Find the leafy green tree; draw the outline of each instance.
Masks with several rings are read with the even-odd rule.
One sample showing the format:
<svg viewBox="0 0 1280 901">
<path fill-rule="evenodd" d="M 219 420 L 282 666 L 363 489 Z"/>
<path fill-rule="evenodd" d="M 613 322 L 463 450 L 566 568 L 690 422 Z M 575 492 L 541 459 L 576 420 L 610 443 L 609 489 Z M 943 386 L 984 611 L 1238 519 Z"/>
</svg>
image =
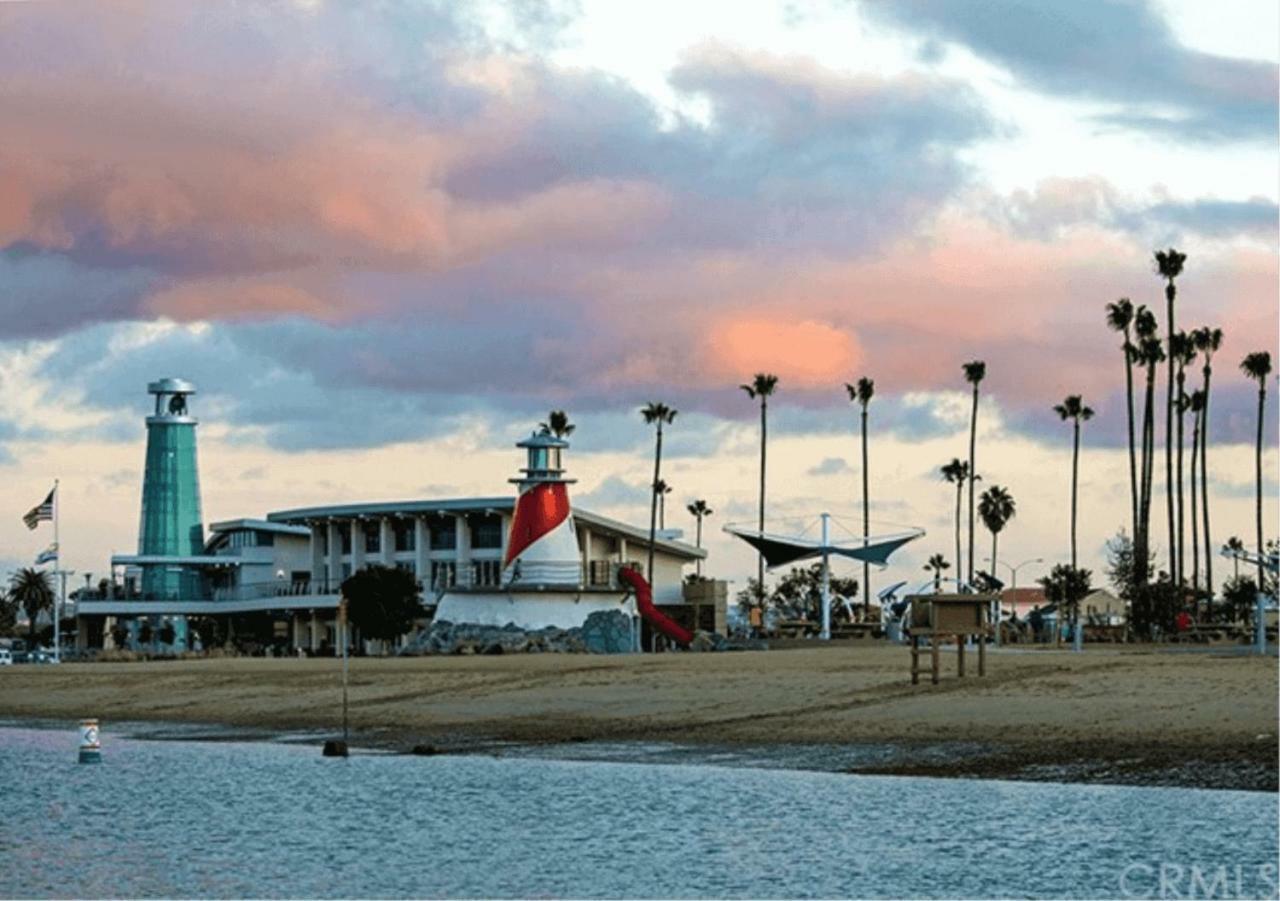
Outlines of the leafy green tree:
<svg viewBox="0 0 1280 901">
<path fill-rule="evenodd" d="M 1063 421 L 1071 420 L 1073 424 L 1073 444 L 1071 506 L 1071 565 L 1074 569 L 1077 564 L 1077 522 L 1078 500 L 1078 471 L 1080 424 L 1092 418 L 1094 410 L 1083 404 L 1081 395 L 1069 395 L 1061 404 L 1055 405 L 1053 409 Z"/>
<path fill-rule="evenodd" d="M 769 598 L 772 607 L 789 618 L 805 617 L 817 621 L 821 619 L 822 573 L 822 563 L 814 563 L 809 565 L 793 567 L 778 580 Z M 852 601 L 859 594 L 859 584 L 856 578 L 842 578 L 832 574 L 829 583 L 831 597 L 841 596 Z"/>
<path fill-rule="evenodd" d="M 974 572 L 975 492 L 975 483 L 978 479 L 976 468 L 976 426 L 980 388 L 980 384 L 987 374 L 985 361 L 975 360 L 962 365 L 965 379 L 972 387 L 972 404 L 970 430 L 968 468 L 968 560 L 965 580 L 972 585 Z"/>
<path fill-rule="evenodd" d="M 1234 620 L 1252 624 L 1256 603 L 1257 583 L 1252 577 L 1234 577 L 1223 584 L 1223 599 L 1226 606 Z"/>
<path fill-rule="evenodd" d="M 1245 547 L 1241 539 L 1237 536 L 1231 536 L 1222 547 L 1222 553 L 1230 557 L 1233 563 L 1233 578 L 1238 580 L 1240 576 L 1239 570 L 1240 554 L 1244 553 Z"/>
<path fill-rule="evenodd" d="M 776 375 L 765 373 L 756 373 L 751 383 L 739 386 L 752 399 L 758 399 L 760 403 L 761 435 L 759 502 L 759 530 L 763 534 L 765 517 L 767 432 L 767 416 L 768 398 L 772 396 L 779 381 Z M 758 555 L 758 566 L 757 581 L 763 596 L 764 576 L 764 557 L 762 551 Z"/>
<path fill-rule="evenodd" d="M 653 580 L 654 553 L 657 525 L 658 491 L 662 450 L 663 430 L 664 426 L 673 423 L 678 411 L 660 402 L 650 402 L 640 411 L 645 423 L 656 426 L 656 438 L 653 479 L 651 485 L 651 516 L 647 565 L 647 579 L 651 585 Z"/>
<path fill-rule="evenodd" d="M 372 565 L 362 569 L 344 581 L 341 587 L 342 596 L 347 600 L 349 621 L 364 637 L 389 642 L 411 630 L 415 620 L 424 614 L 419 597 L 416 579 L 406 570 L 378 565 Z"/>
<path fill-rule="evenodd" d="M 1269 352 L 1263 351 L 1248 354 L 1241 363 L 1240 368 L 1245 375 L 1258 383 L 1257 427 L 1256 432 L 1256 543 L 1259 555 L 1258 568 L 1258 584 L 1265 585 L 1266 580 L 1264 563 L 1261 556 L 1265 549 L 1263 527 L 1263 493 L 1262 461 L 1265 413 L 1266 382 L 1272 370 L 1272 360 Z"/>
<path fill-rule="evenodd" d="M 1042 577 L 1038 580 L 1043 588 L 1047 600 L 1057 605 L 1059 611 L 1070 608 L 1073 627 L 1079 629 L 1079 602 L 1092 591 L 1091 580 L 1092 572 L 1086 569 L 1060 564 L 1055 566 L 1047 576 Z M 1062 633 L 1058 630 L 1059 640 Z"/>
<path fill-rule="evenodd" d="M 4 589 L 0 587 L 0 635 L 11 637 L 15 635 L 19 605 L 16 599 L 12 598 Z"/>
<path fill-rule="evenodd" d="M 23 610 L 29 620 L 29 642 L 32 647 L 36 646 L 37 620 L 39 614 L 45 611 L 52 611 L 55 602 L 53 588 L 47 573 L 31 567 L 26 567 L 18 570 L 12 575 L 10 585 L 10 596 Z"/>
<path fill-rule="evenodd" d="M 874 396 L 875 386 L 874 380 L 862 376 L 855 384 L 845 384 L 850 401 L 858 403 L 861 408 L 860 414 L 861 434 L 863 530 L 864 545 L 869 537 L 869 467 L 868 444 L 868 406 Z M 869 565 L 869 561 L 863 561 L 863 580 L 865 612 L 869 614 L 871 585 Z"/>
</svg>

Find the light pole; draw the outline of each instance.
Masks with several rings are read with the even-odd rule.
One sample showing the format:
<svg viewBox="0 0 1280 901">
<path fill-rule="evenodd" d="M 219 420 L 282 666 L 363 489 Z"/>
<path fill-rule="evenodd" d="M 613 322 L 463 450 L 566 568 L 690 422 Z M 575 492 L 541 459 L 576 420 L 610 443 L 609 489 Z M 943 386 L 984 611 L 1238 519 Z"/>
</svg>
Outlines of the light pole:
<svg viewBox="0 0 1280 901">
<path fill-rule="evenodd" d="M 1032 558 L 1024 561 L 1015 566 L 1013 566 L 1003 561 L 993 561 L 989 555 L 986 559 L 994 565 L 1002 565 L 1009 569 L 1011 576 L 1011 583 L 1010 590 L 1016 590 L 1017 586 L 1017 576 L 1018 570 L 1027 565 L 1034 563 L 1044 563 L 1043 558 Z M 999 598 L 997 596 L 995 622 L 996 626 L 995 637 L 995 644 L 999 646 L 999 630 L 1001 610 Z"/>
</svg>

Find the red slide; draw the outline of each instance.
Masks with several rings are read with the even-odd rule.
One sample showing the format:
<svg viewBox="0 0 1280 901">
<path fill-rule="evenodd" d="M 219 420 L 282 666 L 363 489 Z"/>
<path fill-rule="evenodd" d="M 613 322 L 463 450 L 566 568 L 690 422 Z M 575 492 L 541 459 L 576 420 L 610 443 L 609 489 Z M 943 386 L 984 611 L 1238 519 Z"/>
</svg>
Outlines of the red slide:
<svg viewBox="0 0 1280 901">
<path fill-rule="evenodd" d="M 659 611 L 652 602 L 650 586 L 640 572 L 625 566 L 620 568 L 618 575 L 621 580 L 631 586 L 635 593 L 638 608 L 641 616 L 660 632 L 681 645 L 686 647 L 692 642 L 693 634 Z"/>
</svg>

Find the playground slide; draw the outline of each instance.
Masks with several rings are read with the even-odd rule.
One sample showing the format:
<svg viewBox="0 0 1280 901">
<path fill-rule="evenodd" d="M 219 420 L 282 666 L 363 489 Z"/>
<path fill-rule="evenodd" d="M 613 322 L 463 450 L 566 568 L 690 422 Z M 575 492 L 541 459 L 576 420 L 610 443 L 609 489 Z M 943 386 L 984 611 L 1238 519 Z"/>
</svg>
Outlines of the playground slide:
<svg viewBox="0 0 1280 901">
<path fill-rule="evenodd" d="M 620 579 L 634 590 L 640 615 L 661 633 L 683 646 L 687 646 L 692 642 L 693 634 L 659 611 L 652 602 L 651 587 L 640 572 L 629 567 L 621 567 L 618 574 Z"/>
</svg>

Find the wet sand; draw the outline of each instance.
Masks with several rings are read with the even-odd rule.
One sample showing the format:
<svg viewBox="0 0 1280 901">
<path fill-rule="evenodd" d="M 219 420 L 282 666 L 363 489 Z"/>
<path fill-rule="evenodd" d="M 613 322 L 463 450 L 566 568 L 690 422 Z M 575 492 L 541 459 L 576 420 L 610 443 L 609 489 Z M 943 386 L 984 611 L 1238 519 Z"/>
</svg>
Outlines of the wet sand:
<svg viewBox="0 0 1280 901">
<path fill-rule="evenodd" d="M 477 657 L 359 658 L 351 660 L 350 709 L 354 743 L 403 750 L 419 744 L 458 752 L 504 743 L 661 742 L 698 747 L 898 745 L 904 751 L 891 762 L 858 767 L 863 772 L 1133 782 L 1277 790 L 1277 660 L 1230 653 L 1186 653 L 1135 647 L 1090 649 L 1085 653 L 1011 649 L 988 654 L 988 677 L 977 678 L 972 654 L 967 679 L 956 678 L 954 652 L 944 654 L 942 684 L 909 684 L 909 654 L 904 648 L 859 642 L 784 651 L 626 656 L 538 655 Z M 0 717 L 65 720 L 94 715 L 104 720 L 212 724 L 250 730 L 337 730 L 340 726 L 340 663 L 334 659 L 238 659 L 6 667 L 0 671 Z M 982 753 L 913 756 L 909 749 L 948 743 L 978 743 Z"/>
</svg>

